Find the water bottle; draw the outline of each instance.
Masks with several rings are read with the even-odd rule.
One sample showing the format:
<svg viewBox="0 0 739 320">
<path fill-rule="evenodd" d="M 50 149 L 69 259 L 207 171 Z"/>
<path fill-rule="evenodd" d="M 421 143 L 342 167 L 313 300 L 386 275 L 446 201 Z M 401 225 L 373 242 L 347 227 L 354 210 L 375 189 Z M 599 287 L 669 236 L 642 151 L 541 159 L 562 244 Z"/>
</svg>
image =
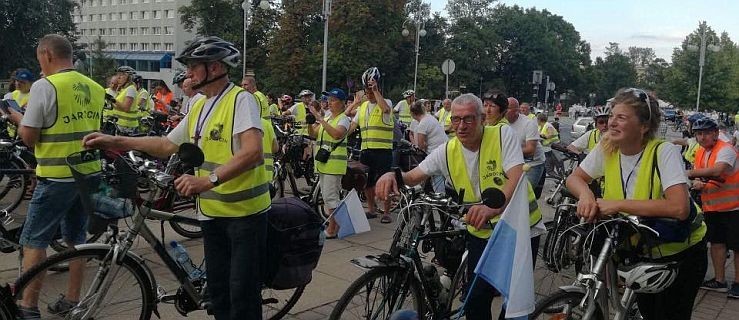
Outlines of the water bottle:
<svg viewBox="0 0 739 320">
<path fill-rule="evenodd" d="M 433 265 L 427 265 L 423 267 L 423 271 L 426 278 L 429 282 L 429 292 L 430 296 L 434 298 L 438 297 L 442 289 L 442 285 L 435 266 Z"/>
<path fill-rule="evenodd" d="M 192 261 L 185 248 L 178 243 L 178 242 L 173 240 L 170 243 L 171 248 L 170 253 L 175 260 L 183 269 L 189 276 L 191 280 L 197 279 L 201 277 L 204 272 L 194 265 Z"/>
<path fill-rule="evenodd" d="M 451 277 L 446 273 L 448 272 L 445 272 L 441 275 L 440 280 L 441 288 L 441 292 L 440 296 L 442 297 L 441 301 L 445 301 L 447 298 L 451 289 L 452 281 Z"/>
</svg>

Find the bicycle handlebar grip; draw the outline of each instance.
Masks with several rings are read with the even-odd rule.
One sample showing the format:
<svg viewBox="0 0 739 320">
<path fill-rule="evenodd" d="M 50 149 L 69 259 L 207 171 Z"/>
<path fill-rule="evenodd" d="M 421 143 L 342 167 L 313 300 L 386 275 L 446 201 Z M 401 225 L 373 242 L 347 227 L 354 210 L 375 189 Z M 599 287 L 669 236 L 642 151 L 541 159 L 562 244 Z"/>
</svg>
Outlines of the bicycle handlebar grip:
<svg viewBox="0 0 739 320">
<path fill-rule="evenodd" d="M 396 182 L 399 188 L 403 187 L 405 184 L 402 176 L 402 172 L 400 168 L 398 167 L 394 167 L 393 169 L 395 176 Z"/>
</svg>

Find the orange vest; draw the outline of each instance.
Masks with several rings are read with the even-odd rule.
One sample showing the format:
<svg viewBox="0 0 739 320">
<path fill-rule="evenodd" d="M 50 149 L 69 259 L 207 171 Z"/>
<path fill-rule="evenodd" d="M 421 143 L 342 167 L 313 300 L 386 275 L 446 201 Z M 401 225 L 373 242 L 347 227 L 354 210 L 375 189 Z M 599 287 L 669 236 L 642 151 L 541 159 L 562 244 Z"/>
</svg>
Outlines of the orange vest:
<svg viewBox="0 0 739 320">
<path fill-rule="evenodd" d="M 735 210 L 739 207 L 739 169 L 732 174 L 728 174 L 724 173 L 719 176 L 725 180 L 723 183 L 707 183 L 701 193 L 702 207 L 704 212 L 723 212 Z M 706 149 L 702 147 L 698 148 L 695 158 L 695 169 L 709 168 L 713 167 L 715 163 L 717 155 L 722 148 L 729 148 L 734 151 L 733 146 L 719 139 L 712 149 L 707 162 L 705 161 Z"/>
<path fill-rule="evenodd" d="M 157 102 L 155 103 L 155 107 L 157 111 L 162 112 L 160 113 L 168 114 L 168 107 L 170 103 L 173 98 L 173 94 L 171 91 L 165 95 L 159 92 L 156 93 Z"/>
</svg>

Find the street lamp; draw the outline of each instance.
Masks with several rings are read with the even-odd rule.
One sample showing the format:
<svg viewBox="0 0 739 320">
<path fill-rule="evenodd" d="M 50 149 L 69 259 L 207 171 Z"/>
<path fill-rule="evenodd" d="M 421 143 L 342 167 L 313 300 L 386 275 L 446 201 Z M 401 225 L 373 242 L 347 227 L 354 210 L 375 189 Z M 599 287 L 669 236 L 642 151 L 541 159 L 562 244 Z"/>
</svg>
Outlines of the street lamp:
<svg viewBox="0 0 739 320">
<path fill-rule="evenodd" d="M 244 58 L 246 53 L 246 39 L 249 26 L 251 18 L 251 5 L 250 0 L 244 0 L 241 4 L 243 11 L 243 25 L 244 23 L 243 30 L 244 28 L 243 37 L 242 65 L 242 77 L 246 75 L 246 63 Z M 259 7 L 265 10 L 270 8 L 269 1 L 265 0 L 259 1 Z"/>
<path fill-rule="evenodd" d="M 331 4 L 332 0 L 324 0 L 323 7 L 323 16 L 325 25 L 324 28 L 323 56 L 322 79 L 322 92 L 326 92 L 327 72 L 327 57 L 328 39 L 329 17 L 331 13 Z"/>
<path fill-rule="evenodd" d="M 699 59 L 699 78 L 697 94 L 696 107 L 696 112 L 699 112 L 700 97 L 701 95 L 702 77 L 703 69 L 705 61 L 705 52 L 707 47 L 707 40 L 708 40 L 705 28 L 701 32 L 699 36 L 701 42 L 700 47 L 693 45 L 688 45 L 687 49 L 692 51 L 696 51 L 700 50 Z M 719 51 L 720 47 L 712 44 L 708 46 L 708 50 L 715 52 Z M 710 38 L 713 39 L 713 37 Z"/>
<path fill-rule="evenodd" d="M 420 45 L 420 37 L 424 37 L 427 33 L 425 29 L 425 22 L 422 21 L 421 15 L 417 15 L 412 19 L 408 19 L 402 24 L 403 29 L 401 33 L 405 37 L 409 36 L 410 32 L 406 25 L 407 23 L 411 23 L 415 25 L 416 29 L 415 36 L 415 61 L 414 82 L 413 89 L 415 93 L 416 89 L 417 79 L 418 64 Z"/>
</svg>

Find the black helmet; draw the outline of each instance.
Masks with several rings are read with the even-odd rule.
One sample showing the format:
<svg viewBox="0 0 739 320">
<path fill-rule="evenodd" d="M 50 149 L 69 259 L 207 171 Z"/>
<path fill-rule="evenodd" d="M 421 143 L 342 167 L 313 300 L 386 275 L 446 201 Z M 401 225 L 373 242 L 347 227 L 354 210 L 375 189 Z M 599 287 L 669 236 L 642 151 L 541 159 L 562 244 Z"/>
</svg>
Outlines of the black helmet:
<svg viewBox="0 0 739 320">
<path fill-rule="evenodd" d="M 143 79 L 144 78 L 140 75 L 135 74 L 132 79 L 133 83 L 137 84 L 141 84 Z"/>
<path fill-rule="evenodd" d="M 195 39 L 186 47 L 183 50 L 176 59 L 179 62 L 185 65 L 190 61 L 201 62 L 207 62 L 220 61 L 231 67 L 237 67 L 240 61 L 241 54 L 233 44 L 218 37 L 212 36 L 208 37 L 199 37 Z"/>
<path fill-rule="evenodd" d="M 116 72 L 125 73 L 131 76 L 136 74 L 136 70 L 129 66 L 124 66 L 121 66 L 116 69 Z"/>
<path fill-rule="evenodd" d="M 182 83 L 187 78 L 186 75 L 186 71 L 181 70 L 177 72 L 176 72 L 173 78 L 173 84 L 178 85 Z"/>
<path fill-rule="evenodd" d="M 718 124 L 712 119 L 706 116 L 702 116 L 704 117 L 700 117 L 693 122 L 691 128 L 693 131 L 710 130 L 717 130 L 718 128 Z"/>
</svg>

